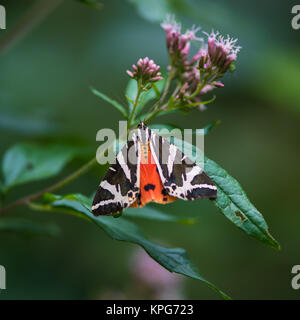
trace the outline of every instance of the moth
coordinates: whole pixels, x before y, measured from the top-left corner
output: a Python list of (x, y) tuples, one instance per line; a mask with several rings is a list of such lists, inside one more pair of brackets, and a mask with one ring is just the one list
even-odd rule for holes
[(92, 206), (92, 211), (95, 216), (116, 214), (121, 212), (128, 207), (142, 207), (150, 202), (154, 202), (164, 204), (170, 203), (178, 199), (189, 200), (193, 200), (205, 198), (216, 198), (217, 194), (217, 188), (213, 182), (202, 169), (180, 151), (175, 145), (171, 144), (165, 139), (151, 130), (143, 122), (138, 125), (138, 129), (133, 133), (132, 137), (116, 156), (116, 163), (110, 166), (95, 195)]

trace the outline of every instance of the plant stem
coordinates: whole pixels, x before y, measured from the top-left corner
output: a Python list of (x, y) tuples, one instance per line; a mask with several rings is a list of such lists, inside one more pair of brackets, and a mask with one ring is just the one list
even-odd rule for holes
[(169, 90), (172, 79), (173, 80), (175, 73), (171, 71), (167, 79), (166, 84), (164, 88), (163, 92), (160, 98), (156, 104), (154, 105), (153, 112), (143, 121), (147, 122), (154, 118), (157, 114), (161, 111), (160, 108)]
[(163, 102), (169, 90), (170, 85), (172, 80), (173, 80), (175, 74), (173, 73), (175, 72), (170, 72), (170, 73), (167, 79), (166, 84), (161, 97), (158, 102), (156, 108), (159, 108)]
[[(96, 164), (97, 160), (94, 158), (85, 164), (80, 168), (65, 178), (58, 182), (36, 193), (34, 193), (19, 199), (12, 203), (0, 209), (0, 215), (17, 207), (23, 205), (28, 204), (32, 201), (37, 199), (44, 195), (45, 193), (52, 192), (64, 186), (69, 183), (83, 174)], [(154, 111), (150, 116), (148, 120), (153, 118), (160, 110), (160, 107), (168, 92), (171, 81), (173, 77), (171, 73), (168, 78), (167, 82), (162, 95), (158, 102)], [(131, 125), (138, 103), (138, 101), (143, 90), (142, 86), (138, 85), (138, 91), (129, 120), (128, 128), (131, 129)], [(104, 155), (105, 151), (99, 156), (101, 157)]]
[(144, 122), (147, 122), (154, 118), (160, 111), (160, 109), (156, 109), (158, 110), (154, 110), (145, 120), (144, 118)]
[(54, 191), (64, 186), (80, 176), (90, 169), (93, 166), (97, 163), (96, 159), (94, 158), (85, 164), (80, 168), (71, 174), (60, 181), (38, 192), (24, 197), (19, 199), (12, 203), (0, 209), (0, 215), (17, 207), (23, 205), (27, 204), (36, 199), (41, 197), (43, 194)]
[(143, 89), (138, 83), (138, 90), (137, 94), (133, 107), (128, 123), (129, 130), (131, 128), (131, 124), (134, 117), (135, 112), (138, 102), (138, 101), (143, 90)]
[(202, 85), (200, 82), (198, 85), (196, 89), (193, 94), (189, 95), (191, 96), (187, 96), (185, 95), (184, 97), (185, 99), (190, 100), (197, 96), (200, 92), (205, 86), (206, 85), (206, 81), (203, 81)]

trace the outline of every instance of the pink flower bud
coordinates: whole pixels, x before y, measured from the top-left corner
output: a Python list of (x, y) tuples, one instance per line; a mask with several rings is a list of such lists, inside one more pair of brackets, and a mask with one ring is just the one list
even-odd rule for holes
[(125, 72), (130, 76), (128, 77), (134, 78), (134, 76), (132, 72), (128, 70)]
[(151, 60), (147, 57), (143, 58), (145, 59), (139, 59), (137, 63), (137, 65), (132, 65), (132, 71), (128, 70), (126, 71), (129, 76), (134, 79), (141, 82), (145, 87), (147, 83), (151, 82), (155, 82), (163, 79), (160, 72), (159, 73), (160, 67), (161, 66), (157, 66), (153, 60)]
[(213, 82), (212, 84), (216, 87), (220, 88), (224, 87), (224, 84), (220, 82)]
[(151, 82), (155, 82), (163, 79), (163, 77), (159, 76), (155, 77), (154, 77), (150, 79)]
[(214, 86), (209, 84), (207, 85), (201, 90), (201, 94), (204, 94), (209, 92), (213, 90), (214, 88)]
[(153, 60), (150, 60), (149, 62), (149, 58), (147, 57), (145, 57), (143, 61), (143, 62), (146, 66), (147, 63), (148, 65), (150, 61), (151, 62), (152, 61), (153, 63)]

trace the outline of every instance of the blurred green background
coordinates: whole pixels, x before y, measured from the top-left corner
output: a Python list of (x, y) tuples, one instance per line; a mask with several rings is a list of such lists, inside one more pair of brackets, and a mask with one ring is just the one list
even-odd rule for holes
[[(300, 30), (294, 31), (291, 26), (293, 1), (207, 1), (170, 0), (166, 1), (139, 1), (103, 0), (100, 11), (74, 0), (65, 0), (20, 41), (0, 56), (0, 156), (13, 144), (26, 141), (46, 142), (50, 141), (69, 142), (87, 147), (94, 153), (99, 144), (95, 140), (96, 132), (103, 127), (118, 128), (119, 113), (90, 92), (89, 87), (93, 86), (122, 103), (126, 103), (124, 92), (129, 78), (124, 71), (141, 57), (149, 56), (165, 70), (168, 62), (163, 31), (158, 24), (166, 12), (174, 12), (186, 28), (196, 24), (208, 31), (214, 28), (239, 39), (239, 43), (243, 48), (238, 59), (236, 72), (225, 77), (225, 89), (217, 89), (217, 100), (203, 113), (192, 113), (186, 116), (176, 114), (154, 120), (154, 123), (172, 123), (188, 128), (201, 128), (210, 122), (218, 119), (223, 122), (206, 137), (206, 154), (224, 168), (242, 184), (250, 199), (265, 217), (271, 232), (281, 245), (281, 251), (274, 250), (249, 237), (230, 222), (207, 200), (191, 202), (176, 202), (162, 209), (173, 214), (195, 216), (201, 221), (195, 226), (137, 220), (149, 238), (186, 249), (191, 259), (199, 268), (201, 274), (235, 299), (300, 299), (300, 292), (291, 288), (291, 267), (300, 263), (299, 166), (300, 82)], [(0, 291), (0, 299), (98, 299), (108, 291), (126, 292), (130, 284), (130, 258), (136, 246), (110, 239), (94, 225), (78, 218), (57, 213), (32, 212), (25, 207), (21, 207), (6, 216), (27, 218), (44, 223), (52, 222), (60, 227), (62, 233), (56, 237), (32, 237), (0, 232), (0, 264), (7, 268), (7, 290)], [(104, 172), (100, 166), (62, 189), (58, 193), (78, 192), (89, 195), (95, 191)], [(0, 1), (7, 11), (7, 30), (0, 30), (0, 44), (35, 1)], [(47, 186), (80, 166), (87, 159), (79, 159), (72, 162), (58, 177), (17, 187), (8, 194), (6, 203)], [(215, 293), (198, 281), (185, 278), (184, 283), (184, 297), (192, 299), (220, 299)]]

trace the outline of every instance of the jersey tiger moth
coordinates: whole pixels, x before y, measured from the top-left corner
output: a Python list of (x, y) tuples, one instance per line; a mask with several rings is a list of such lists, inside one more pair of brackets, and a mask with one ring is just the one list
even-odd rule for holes
[(137, 130), (133, 133), (132, 137), (116, 156), (116, 163), (110, 166), (95, 195), (92, 206), (92, 211), (95, 216), (102, 215), (109, 215), (119, 213), (124, 209), (128, 207), (142, 207), (150, 202), (155, 202), (163, 204), (169, 203), (178, 199), (189, 200), (193, 200), (205, 198), (216, 198), (217, 194), (217, 189), (215, 185), (202, 169), (182, 153), (178, 148), (156, 133), (148, 128), (144, 123), (140, 123)]

